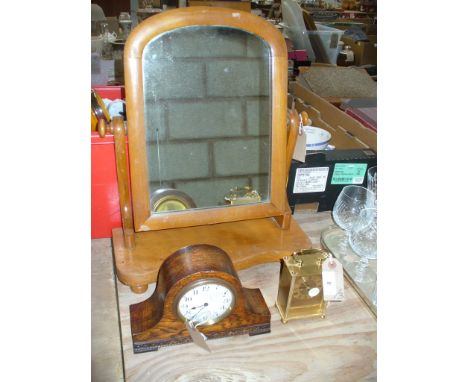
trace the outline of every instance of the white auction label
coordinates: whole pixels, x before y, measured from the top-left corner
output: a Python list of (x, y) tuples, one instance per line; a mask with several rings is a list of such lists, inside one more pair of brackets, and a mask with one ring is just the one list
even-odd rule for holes
[(324, 300), (327, 301), (344, 301), (344, 285), (343, 268), (340, 262), (336, 259), (329, 257), (323, 262), (322, 267), (322, 277)]
[(329, 167), (315, 167), (311, 168), (298, 168), (296, 171), (296, 175), (294, 184), (293, 193), (321, 192), (325, 191), (329, 172)]
[(336, 276), (334, 272), (327, 271), (329, 272), (323, 272), (322, 274), (322, 278), (324, 291), (324, 295), (331, 296), (335, 296), (337, 292), (337, 289)]

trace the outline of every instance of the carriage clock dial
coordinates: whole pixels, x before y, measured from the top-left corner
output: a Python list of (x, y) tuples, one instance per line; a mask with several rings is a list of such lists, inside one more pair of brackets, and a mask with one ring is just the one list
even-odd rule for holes
[(180, 297), (176, 299), (177, 303), (177, 313), (180, 318), (185, 321), (190, 321), (197, 325), (211, 325), (221, 320), (228, 315), (234, 305), (234, 294), (231, 288), (220, 280), (202, 280), (189, 285), (180, 293)]

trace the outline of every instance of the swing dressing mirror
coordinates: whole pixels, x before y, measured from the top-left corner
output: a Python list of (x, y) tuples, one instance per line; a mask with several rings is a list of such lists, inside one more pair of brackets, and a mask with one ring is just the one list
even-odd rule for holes
[[(158, 15), (160, 23), (145, 21), (132, 32), (125, 49), (125, 63), (127, 91), (129, 143), (133, 212), (136, 232), (284, 215), (286, 211), (284, 188), (286, 181), (284, 166), (286, 139), (286, 87), (285, 64), (286, 50), (281, 34), (273, 27), (267, 31), (252, 20), (246, 22), (235, 12), (225, 9), (216, 9), (217, 17), (212, 17), (212, 7), (208, 13), (187, 9)], [(227, 204), (225, 196), (233, 190), (246, 187), (255, 192), (256, 197), (241, 203)], [(170, 189), (194, 203), (172, 202), (173, 208), (155, 208), (160, 193), (170, 194)]]
[(125, 45), (124, 58), (128, 140), (128, 163), (125, 145), (125, 130), (122, 118), (113, 118), (112, 127), (114, 133), (122, 228), (113, 228), (112, 237), (117, 277), (137, 293), (142, 293), (153, 283), (164, 260), (180, 248), (202, 243), (219, 247), (228, 253), (237, 270), (262, 263), (274, 261), (295, 251), (310, 247), (310, 240), (291, 216), (286, 196), (286, 179), (299, 125), (297, 112), (290, 114), (290, 122), (287, 126), (287, 53), (285, 41), (280, 32), (268, 22), (250, 13), (221, 8), (198, 6), (167, 11), (147, 19), (132, 31)]

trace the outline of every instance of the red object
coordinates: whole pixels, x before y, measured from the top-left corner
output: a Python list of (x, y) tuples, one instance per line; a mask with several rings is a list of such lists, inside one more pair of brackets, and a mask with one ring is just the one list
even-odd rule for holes
[[(114, 139), (112, 134), (106, 134), (105, 138), (100, 138), (98, 132), (91, 132), (91, 235), (92, 239), (103, 238), (110, 238), (112, 235), (112, 228), (121, 227), (121, 219), (118, 190)], [(98, 86), (93, 88), (98, 93), (101, 98), (116, 99), (124, 99), (125, 93), (123, 86)]]
[(101, 238), (108, 238), (112, 236), (112, 228), (121, 227), (121, 219), (115, 158), (115, 150), (113, 134), (109, 134), (101, 139), (96, 131), (91, 134), (91, 235), (92, 239)]
[(105, 98), (113, 100), (118, 99), (125, 99), (125, 90), (124, 86), (95, 86), (93, 88), (101, 98)]
[(308, 56), (306, 50), (294, 50), (288, 52), (288, 59), (292, 60), (301, 61), (308, 61)]

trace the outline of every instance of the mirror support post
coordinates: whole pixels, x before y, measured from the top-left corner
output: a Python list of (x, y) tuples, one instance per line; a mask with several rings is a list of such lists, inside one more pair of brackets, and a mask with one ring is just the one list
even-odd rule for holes
[(124, 122), (122, 117), (114, 117), (111, 122), (114, 126), (114, 135), (117, 175), (121, 214), (125, 245), (129, 249), (133, 248), (135, 244), (135, 235), (133, 221), (133, 212), (130, 198), (129, 177), (127, 159)]
[(299, 127), (300, 123), (299, 120), (299, 116), (296, 110), (293, 109), (288, 112), (287, 136), (286, 157), (286, 174), (289, 174), (289, 171), (295, 147), (297, 141), (297, 137), (299, 132)]

